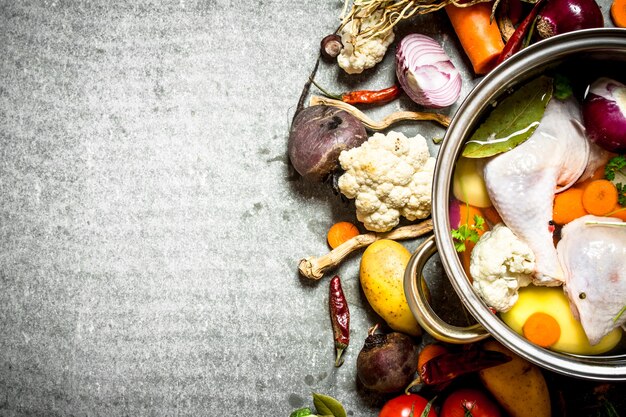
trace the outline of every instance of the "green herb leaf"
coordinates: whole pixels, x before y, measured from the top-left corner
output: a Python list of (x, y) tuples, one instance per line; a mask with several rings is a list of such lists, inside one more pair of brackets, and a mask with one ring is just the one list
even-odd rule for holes
[(561, 74), (556, 74), (554, 78), (554, 96), (561, 100), (565, 100), (573, 95), (573, 90), (569, 79), (565, 76)]
[(434, 397), (428, 402), (420, 416), (421, 417), (427, 417), (429, 414), (431, 409), (434, 402), (437, 397)]
[(626, 205), (626, 186), (621, 183), (617, 183), (616, 186), (618, 193), (618, 202), (620, 206), (625, 207)]
[(469, 158), (480, 158), (492, 156), (512, 149), (527, 140), (534, 132), (543, 116), (546, 107), (552, 96), (553, 88), (553, 79), (545, 76), (541, 76), (526, 84), (504, 99), (493, 109), (487, 118), (478, 128), (466, 143), (462, 155)]
[(618, 313), (613, 319), (613, 321), (615, 324), (626, 311), (626, 304)]
[(466, 223), (462, 224), (456, 229), (451, 230), (451, 235), (457, 252), (464, 252), (466, 249), (466, 242), (469, 241), (474, 243), (478, 242), (480, 236), (478, 232), (484, 230), (484, 218), (478, 215), (474, 215), (473, 219), (475, 223), (471, 226)]
[(312, 412), (310, 408), (308, 407), (304, 407), (293, 411), (290, 415), (289, 417), (302, 417), (311, 416), (312, 414)]
[(313, 393), (313, 402), (317, 412), (319, 414), (327, 416), (340, 417), (347, 417), (346, 411), (342, 405), (339, 401), (329, 396), (317, 393)]
[(605, 177), (607, 180), (614, 181), (616, 173), (626, 168), (626, 155), (619, 155), (610, 159), (607, 163), (605, 170)]

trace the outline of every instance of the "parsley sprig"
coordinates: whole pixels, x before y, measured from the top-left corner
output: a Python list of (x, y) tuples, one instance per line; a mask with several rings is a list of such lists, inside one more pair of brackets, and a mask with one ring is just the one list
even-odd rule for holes
[(466, 249), (466, 242), (469, 241), (475, 243), (478, 241), (480, 236), (478, 232), (484, 230), (484, 219), (478, 215), (474, 215), (473, 219), (475, 224), (469, 225), (467, 222), (461, 225), (457, 229), (453, 229), (451, 232), (452, 237), (454, 242), (455, 248), (457, 252), (464, 252)]
[[(621, 174), (622, 176), (626, 176), (626, 155), (618, 155), (609, 160), (605, 168), (605, 178), (610, 181), (614, 181), (617, 173)], [(626, 185), (621, 182), (617, 182), (615, 185), (617, 189), (618, 193), (618, 202), (622, 207), (626, 206)]]

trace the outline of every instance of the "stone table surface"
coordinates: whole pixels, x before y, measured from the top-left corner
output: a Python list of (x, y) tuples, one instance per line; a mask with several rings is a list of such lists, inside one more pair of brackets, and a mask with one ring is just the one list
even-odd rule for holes
[[(150, 416), (287, 415), (296, 407), (312, 405), (311, 392), (325, 393), (340, 399), (351, 416), (376, 416), (383, 399), (365, 392), (355, 381), (355, 359), (368, 328), (378, 321), (359, 290), (357, 257), (352, 257), (339, 269), (351, 307), (353, 343), (341, 368), (335, 368), (328, 310), (328, 280), (313, 283), (299, 277), (296, 267), (300, 257), (328, 252), (324, 236), (332, 222), (354, 219), (353, 208), (340, 202), (325, 184), (307, 184), (291, 177), (286, 152), (287, 133), (297, 100), (316, 59), (320, 38), (336, 29), (343, 2), (339, 0), (288, 2), (275, 0), (81, 1), (0, 1), (0, 416)], [(333, 65), (323, 64), (318, 78), (337, 88), (381, 87), (394, 71), (388, 60), (376, 70), (348, 80)], [(444, 43), (468, 78), (470, 67), (460, 52), (444, 14), (423, 20), (422, 30)], [(412, 250), (417, 242), (405, 243)]]

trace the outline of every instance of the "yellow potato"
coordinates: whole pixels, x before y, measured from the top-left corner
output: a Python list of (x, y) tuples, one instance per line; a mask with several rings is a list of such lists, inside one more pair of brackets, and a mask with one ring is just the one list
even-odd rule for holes
[(417, 336), (421, 335), (421, 329), (410, 309), (406, 299), (403, 286), (404, 272), (411, 254), (401, 243), (386, 239), (381, 239), (370, 245), (363, 253), (360, 265), (360, 282), (364, 293), (368, 301), (376, 313), (382, 317), (393, 330), (399, 331), (410, 335)]
[(491, 339), (484, 343), (484, 349), (498, 351), (506, 354), (512, 358), (510, 362), (479, 371), (479, 376), (484, 385), (511, 417), (551, 417), (550, 395), (546, 381), (541, 371), (538, 367), (512, 352), (495, 340)]
[(607, 335), (596, 345), (590, 345), (582, 326), (573, 316), (570, 309), (569, 302), (561, 287), (542, 287), (531, 286), (520, 289), (518, 300), (511, 310), (500, 315), (503, 321), (515, 331), (523, 335), (523, 326), (529, 316), (536, 312), (546, 313), (554, 318), (560, 326), (561, 334), (559, 340), (549, 348), (555, 351), (578, 354), (594, 355), (604, 353), (612, 349), (619, 343), (622, 336), (622, 330), (618, 328)]
[(460, 157), (456, 164), (453, 176), (453, 193), (456, 198), (461, 201), (476, 207), (490, 207), (492, 204), (488, 195), (484, 180), (482, 174), (482, 164), (485, 162), (481, 159), (469, 158)]

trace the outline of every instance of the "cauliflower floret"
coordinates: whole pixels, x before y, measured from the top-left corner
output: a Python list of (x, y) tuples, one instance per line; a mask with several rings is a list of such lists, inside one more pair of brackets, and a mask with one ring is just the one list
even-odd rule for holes
[(337, 58), (338, 65), (342, 68), (349, 74), (356, 74), (373, 67), (382, 60), (389, 46), (394, 40), (394, 34), (392, 30), (388, 30), (373, 37), (365, 39), (364, 32), (369, 28), (381, 20), (382, 15), (382, 11), (378, 11), (370, 16), (360, 19), (361, 25), (353, 25), (354, 21), (350, 21), (342, 28), (341, 35), (343, 47)]
[(382, 232), (389, 231), (399, 223), (400, 215), (411, 220), (429, 217), (431, 210), (431, 191), (435, 160), (429, 153), (426, 139), (420, 135), (410, 138), (399, 132), (390, 131), (387, 135), (376, 133), (360, 146), (340, 152), (339, 163), (345, 172), (338, 180), (339, 190), (348, 198), (356, 198), (357, 219), (370, 231)]
[(473, 279), (473, 286), (476, 291), (487, 304), (501, 312), (506, 312), (514, 305), (518, 298), (518, 289), (529, 285), (532, 281), (532, 276), (535, 266), (535, 256), (528, 245), (515, 236), (511, 230), (502, 223), (499, 223), (490, 231), (484, 233), (472, 250), (470, 261), (470, 273)]

